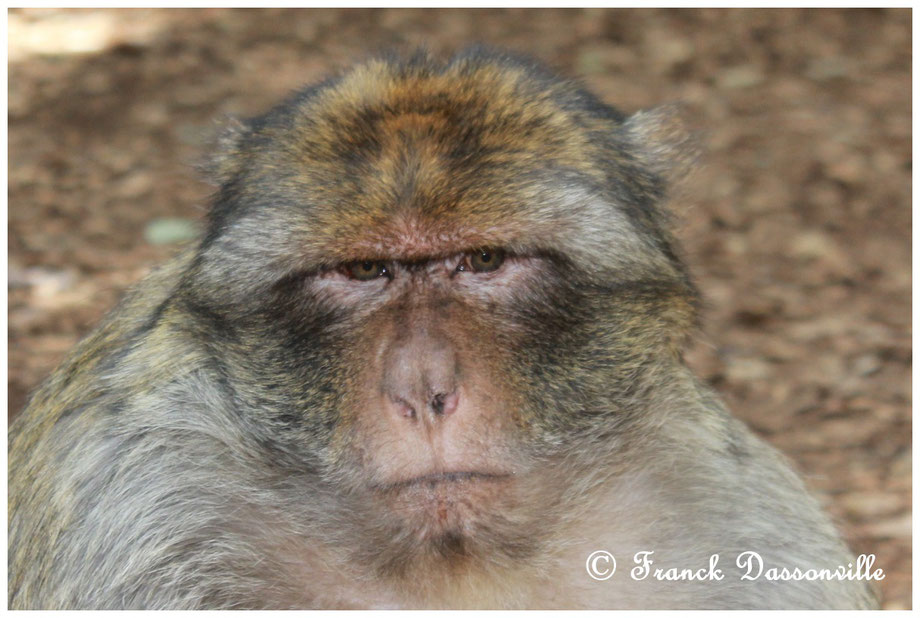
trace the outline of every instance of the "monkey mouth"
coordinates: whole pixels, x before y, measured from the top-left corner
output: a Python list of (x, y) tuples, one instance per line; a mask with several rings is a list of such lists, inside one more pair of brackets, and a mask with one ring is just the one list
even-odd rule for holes
[(434, 542), (446, 534), (459, 534), (465, 536), (473, 533), (479, 523), (486, 522), (499, 510), (494, 507), (507, 495), (507, 485), (513, 475), (509, 473), (478, 471), (454, 471), (425, 474), (377, 486), (379, 496), (397, 518), (403, 522), (417, 539)]
[(423, 475), (380, 485), (376, 488), (383, 491), (396, 491), (413, 488), (434, 488), (440, 486), (470, 482), (495, 482), (505, 480), (511, 477), (511, 473), (501, 473), (474, 471), (458, 471), (454, 472), (442, 472)]

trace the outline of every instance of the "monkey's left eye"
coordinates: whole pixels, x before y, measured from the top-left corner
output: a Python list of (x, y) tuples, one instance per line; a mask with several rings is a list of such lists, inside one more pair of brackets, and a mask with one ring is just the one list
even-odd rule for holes
[(352, 278), (361, 281), (369, 281), (382, 276), (389, 276), (389, 271), (385, 263), (372, 261), (361, 261), (348, 264), (345, 268), (346, 273)]
[(473, 271), (480, 273), (496, 271), (501, 266), (505, 258), (503, 251), (496, 249), (482, 249), (474, 252), (469, 255), (469, 263)]

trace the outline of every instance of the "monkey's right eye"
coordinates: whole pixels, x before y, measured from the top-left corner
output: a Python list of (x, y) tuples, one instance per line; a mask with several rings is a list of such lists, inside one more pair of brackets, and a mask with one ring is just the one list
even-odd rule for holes
[(352, 263), (345, 265), (345, 272), (352, 278), (361, 281), (369, 281), (382, 276), (389, 276), (389, 271), (385, 263), (373, 261), (361, 261)]

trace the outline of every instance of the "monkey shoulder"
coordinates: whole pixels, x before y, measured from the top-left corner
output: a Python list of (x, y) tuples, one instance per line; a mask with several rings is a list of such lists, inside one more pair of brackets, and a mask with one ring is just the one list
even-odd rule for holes
[[(716, 554), (732, 579), (707, 588), (713, 596), (705, 600), (709, 607), (837, 608), (874, 607), (878, 601), (865, 581), (770, 581), (763, 577), (756, 581), (740, 581), (736, 562), (744, 552), (755, 552), (768, 566), (806, 569), (834, 569), (854, 563), (854, 557), (841, 540), (838, 531), (793, 466), (792, 462), (753, 432), (745, 423), (731, 415), (716, 395), (705, 386), (697, 385), (697, 397), (661, 427), (662, 439), (658, 441), (659, 449), (645, 465), (634, 468), (643, 477), (630, 483), (644, 491), (625, 520), (641, 521), (642, 513), (655, 524), (612, 536), (631, 550), (630, 556), (639, 551), (653, 551), (671, 566), (690, 568), (705, 561)], [(690, 607), (702, 597), (690, 595), (681, 607)], [(666, 593), (670, 602), (680, 597), (671, 590)], [(777, 585), (787, 592), (776, 596)]]

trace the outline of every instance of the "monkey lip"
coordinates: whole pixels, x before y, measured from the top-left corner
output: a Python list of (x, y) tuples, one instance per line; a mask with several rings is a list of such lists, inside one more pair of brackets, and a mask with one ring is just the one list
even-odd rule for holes
[(501, 481), (509, 478), (513, 475), (509, 473), (501, 473), (474, 471), (457, 471), (453, 472), (447, 472), (433, 473), (381, 485), (377, 488), (384, 490), (398, 490), (416, 487), (434, 487), (440, 485), (470, 482), (480, 482)]
[(509, 494), (508, 485), (513, 474), (481, 471), (452, 471), (425, 474), (377, 486), (378, 496), (391, 514), (407, 533), (421, 541), (436, 542), (447, 534), (465, 537), (475, 533), (479, 526), (491, 519), (496, 512), (503, 513), (502, 502)]

